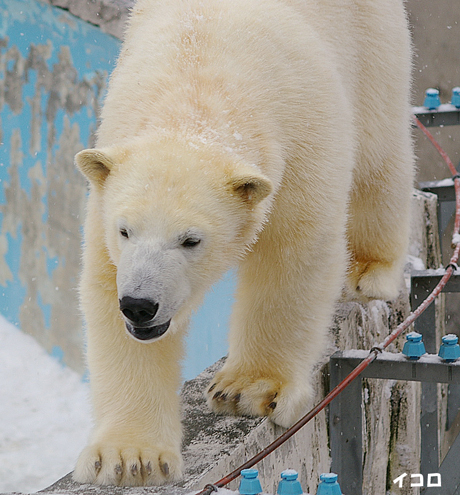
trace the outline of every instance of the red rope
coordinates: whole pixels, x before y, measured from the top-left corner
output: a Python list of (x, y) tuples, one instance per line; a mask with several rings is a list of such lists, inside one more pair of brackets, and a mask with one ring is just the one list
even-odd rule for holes
[[(460, 249), (460, 242), (457, 242), (453, 254), (442, 278), (430, 295), (421, 303), (419, 307), (406, 318), (380, 345), (373, 348), (365, 359), (317, 405), (296, 423), (268, 446), (236, 469), (214, 484), (208, 485), (196, 495), (207, 495), (231, 482), (239, 476), (242, 470), (253, 466), (271, 453), (291, 437), (319, 413), (375, 360), (379, 353), (385, 349), (398, 337), (429, 307), (445, 286), (457, 267)], [(433, 144), (448, 166), (454, 177), (454, 182), (456, 198), (456, 208), (454, 234), (459, 234), (460, 222), (460, 178), (451, 160), (431, 134), (416, 116), (411, 116), (417, 125)]]
[[(427, 129), (414, 114), (412, 117), (416, 124), (434, 146), (448, 166), (453, 176), (455, 177), (459, 175), (452, 162), (447, 154), (442, 148), (432, 135)], [(460, 227), (460, 203), (459, 199), (460, 193), (460, 182), (458, 179), (454, 179), (454, 184), (456, 196), (456, 214), (455, 219), (454, 234), (458, 234)]]

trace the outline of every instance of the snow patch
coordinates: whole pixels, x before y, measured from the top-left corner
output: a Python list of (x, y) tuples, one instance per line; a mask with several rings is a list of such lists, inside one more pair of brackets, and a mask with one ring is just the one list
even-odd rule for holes
[(0, 424), (0, 492), (34, 492), (47, 487), (72, 470), (80, 450), (85, 446), (91, 426), (88, 385), (83, 383), (77, 373), (60, 365), (58, 361), (53, 358), (30, 336), (22, 332), (0, 315), (0, 416), (2, 420)]
[(454, 184), (454, 182), (452, 178), (447, 178), (440, 181), (436, 181), (436, 186), (439, 187), (453, 186)]
[(281, 472), (287, 476), (299, 474), (298, 473), (296, 470), (292, 469), (286, 469)]
[(422, 271), (426, 268), (424, 263), (421, 258), (412, 255), (408, 255), (407, 258), (407, 264), (410, 265), (410, 269), (413, 270)]

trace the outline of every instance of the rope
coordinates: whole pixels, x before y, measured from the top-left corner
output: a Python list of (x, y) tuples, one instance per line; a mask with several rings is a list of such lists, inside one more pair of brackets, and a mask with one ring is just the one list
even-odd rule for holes
[(460, 224), (460, 202), (459, 198), (460, 194), (460, 174), (458, 173), (449, 157), (432, 135), (414, 114), (412, 117), (415, 123), (430, 141), (434, 146), (448, 166), (452, 174), (454, 183), (456, 199), (456, 209), (455, 216), (454, 235), (459, 234)]
[[(213, 491), (226, 485), (238, 477), (243, 469), (252, 467), (289, 439), (320, 412), (373, 362), (381, 352), (385, 349), (409, 327), (432, 303), (446, 285), (457, 267), (460, 250), (460, 243), (457, 243), (455, 249), (443, 276), (433, 291), (420, 305), (417, 309), (413, 312), (385, 338), (381, 344), (372, 348), (369, 354), (348, 376), (326, 395), (324, 399), (290, 428), (277, 438), (271, 444), (233, 471), (212, 485), (208, 485), (195, 495), (210, 495)], [(459, 234), (460, 224), (460, 176), (449, 157), (422, 123), (413, 115), (412, 117), (416, 124), (433, 144), (452, 172), (454, 182), (456, 199), (456, 207), (454, 231), (454, 237)]]

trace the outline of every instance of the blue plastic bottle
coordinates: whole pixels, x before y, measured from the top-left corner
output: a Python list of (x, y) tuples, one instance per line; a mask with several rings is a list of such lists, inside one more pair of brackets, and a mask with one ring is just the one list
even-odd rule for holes
[(254, 469), (245, 469), (240, 472), (242, 477), (240, 481), (239, 490), (240, 495), (258, 495), (262, 493), (262, 489), (260, 481), (258, 477), (258, 470)]
[(320, 483), (318, 486), (317, 495), (342, 495), (339, 483), (337, 481), (338, 475), (334, 473), (325, 473), (320, 475)]
[(298, 474), (295, 470), (289, 469), (281, 472), (281, 480), (278, 485), (277, 494), (280, 495), (302, 495), (303, 491), (300, 482), (296, 479), (298, 478)]
[(439, 96), (439, 90), (432, 88), (426, 89), (424, 104), (423, 104), (426, 108), (430, 110), (434, 110), (440, 106), (441, 102)]
[(460, 357), (460, 347), (458, 343), (458, 338), (455, 334), (450, 334), (442, 337), (442, 343), (438, 355), (447, 362), (453, 362)]
[(402, 353), (412, 360), (417, 360), (426, 353), (425, 347), (422, 341), (422, 335), (416, 332), (411, 332), (406, 335), (406, 341), (404, 345)]

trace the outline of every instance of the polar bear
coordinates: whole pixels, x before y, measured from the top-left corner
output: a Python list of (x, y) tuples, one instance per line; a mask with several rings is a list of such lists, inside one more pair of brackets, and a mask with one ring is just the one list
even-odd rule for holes
[(324, 351), (324, 340), (340, 295), (366, 301), (373, 298), (391, 299), (398, 294), (407, 244), (413, 163), (409, 118), (410, 41), (401, 0), (167, 0), (139, 0), (132, 14), (118, 63), (109, 83), (95, 149), (80, 151), (75, 162), (90, 183), (80, 295), (87, 328), (87, 353), (95, 418), (92, 439), (78, 460), (73, 479), (97, 484), (146, 485), (175, 481), (181, 477), (180, 370), (184, 336), (191, 312), (198, 307), (207, 289), (229, 268), (237, 265), (239, 280), (230, 328), (228, 360), (206, 390), (210, 407), (218, 413), (265, 415), (284, 428), (296, 421), (310, 404), (312, 367)]

